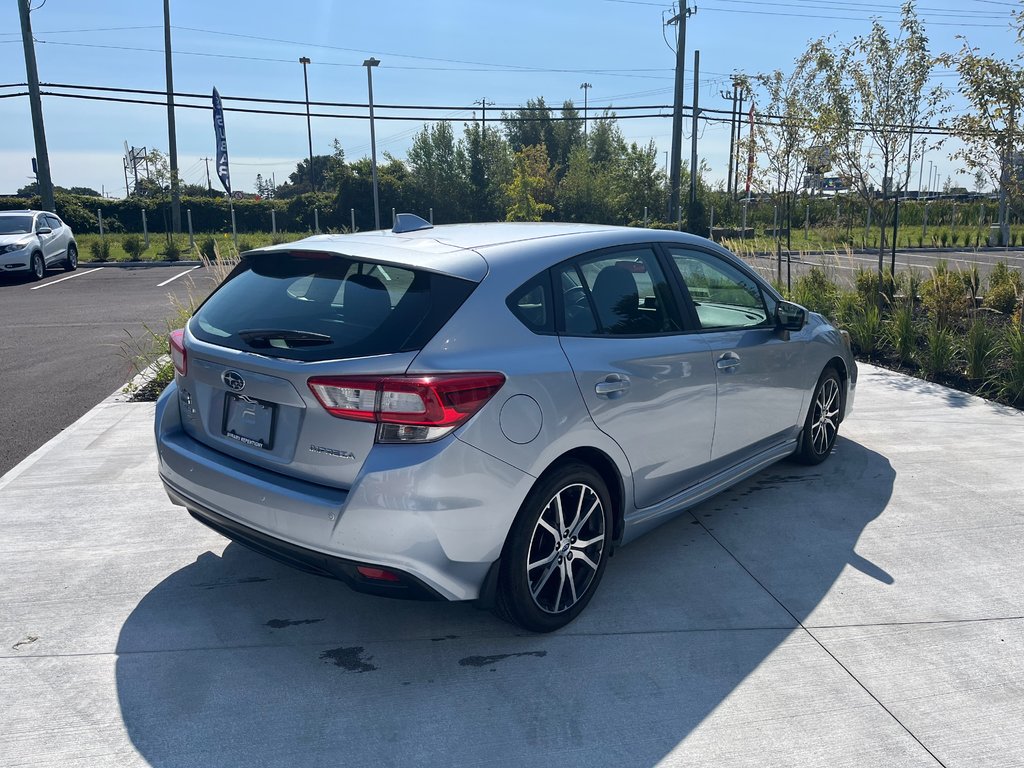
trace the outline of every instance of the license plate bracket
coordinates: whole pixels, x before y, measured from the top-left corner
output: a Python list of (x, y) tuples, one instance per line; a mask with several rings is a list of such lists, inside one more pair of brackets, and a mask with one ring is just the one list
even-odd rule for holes
[(262, 450), (271, 450), (273, 446), (274, 429), (276, 421), (276, 405), (233, 393), (225, 393), (225, 402), (223, 428), (224, 436), (247, 446)]

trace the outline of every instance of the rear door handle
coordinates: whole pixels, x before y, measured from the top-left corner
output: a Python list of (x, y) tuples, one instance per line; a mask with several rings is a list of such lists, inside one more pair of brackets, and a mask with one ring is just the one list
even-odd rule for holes
[(717, 368), (724, 371), (733, 369), (739, 366), (741, 363), (739, 356), (732, 352), (729, 352), (724, 354), (717, 360), (716, 365)]
[(617, 393), (625, 393), (630, 387), (630, 382), (628, 377), (618, 374), (608, 374), (605, 379), (599, 382), (595, 386), (595, 391), (598, 396), (602, 395), (611, 396)]

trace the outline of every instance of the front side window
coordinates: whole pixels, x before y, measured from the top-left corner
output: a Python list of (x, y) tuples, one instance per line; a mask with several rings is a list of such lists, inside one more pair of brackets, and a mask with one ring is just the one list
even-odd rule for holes
[(602, 253), (577, 259), (560, 268), (557, 281), (561, 287), (563, 299), (563, 327), (567, 333), (575, 335), (647, 335), (678, 332), (681, 326), (676, 305), (655, 254), (650, 248), (636, 248)]
[(755, 281), (724, 260), (705, 253), (669, 247), (672, 261), (692, 300), (702, 329), (726, 329), (752, 327), (766, 324), (770, 318), (761, 289)]

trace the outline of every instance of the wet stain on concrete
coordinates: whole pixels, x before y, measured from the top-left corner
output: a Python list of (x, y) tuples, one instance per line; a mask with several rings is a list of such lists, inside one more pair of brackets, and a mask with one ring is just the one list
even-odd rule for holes
[(446, 636), (434, 638), (431, 639), (432, 642), (442, 642), (448, 640), (452, 640), (460, 638), (456, 635), (446, 635)]
[(257, 583), (271, 581), (267, 578), (259, 577), (245, 577), (238, 579), (227, 579), (210, 582), (199, 583), (192, 586), (205, 589), (213, 589), (223, 587), (233, 586), (243, 584)]
[(775, 489), (785, 485), (809, 482), (816, 480), (821, 476), (817, 474), (808, 474), (806, 475), (771, 475), (760, 478), (744, 489), (738, 496), (742, 498), (761, 491)]
[(319, 618), (315, 619), (297, 620), (274, 619), (267, 621), (265, 625), (275, 629), (280, 629), (293, 626), (318, 623), (323, 621), (325, 619)]
[(354, 646), (355, 647), (339, 648), (325, 651), (320, 654), (320, 659), (331, 663), (348, 671), (359, 673), (378, 670), (377, 666), (369, 663), (368, 659), (372, 659), (372, 656), (363, 659), (364, 647)]
[(30, 645), (40, 639), (36, 636), (29, 635), (24, 639), (17, 642), (11, 648), (17, 651), (20, 647)]
[(459, 660), (459, 666), (484, 667), (510, 658), (531, 656), (539, 658), (543, 658), (547, 655), (547, 651), (534, 651), (530, 652), (524, 652), (486, 656), (470, 656)]

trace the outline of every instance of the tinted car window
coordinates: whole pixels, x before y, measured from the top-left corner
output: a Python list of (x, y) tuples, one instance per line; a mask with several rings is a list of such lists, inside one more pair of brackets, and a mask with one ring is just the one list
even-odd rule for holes
[(188, 326), (197, 338), (222, 346), (289, 359), (308, 361), (349, 358), (420, 349), (442, 327), (476, 286), (470, 281), (428, 272), (324, 255), (274, 252), (249, 254), (220, 288), (200, 307)]
[(554, 328), (550, 282), (547, 271), (536, 276), (511, 294), (507, 300), (507, 304), (515, 316), (534, 333), (548, 333), (553, 332)]
[(28, 215), (4, 215), (0, 217), (0, 234), (26, 234), (32, 232), (32, 216)]
[(564, 327), (569, 334), (644, 335), (679, 331), (681, 327), (676, 306), (655, 254), (648, 247), (602, 253), (594, 256), (581, 258), (562, 268), (559, 279), (563, 291)]
[(770, 317), (760, 288), (755, 281), (724, 260), (705, 253), (669, 247), (673, 262), (693, 301), (702, 329), (720, 329), (750, 327), (765, 324)]
[(48, 226), (55, 231), (63, 226), (59, 219), (55, 216), (46, 213), (45, 218), (46, 226)]

